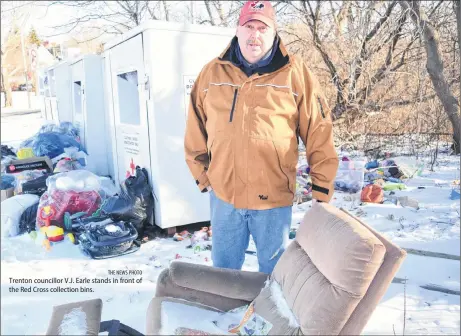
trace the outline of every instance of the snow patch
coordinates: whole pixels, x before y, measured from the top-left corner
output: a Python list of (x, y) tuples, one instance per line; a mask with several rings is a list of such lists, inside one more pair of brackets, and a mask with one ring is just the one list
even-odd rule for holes
[(298, 328), (299, 325), (294, 314), (288, 305), (287, 301), (285, 299), (281, 288), (279, 284), (274, 280), (270, 286), (271, 293), (271, 297), (277, 308), (279, 313), (288, 320), (289, 326), (293, 328)]
[(59, 327), (59, 335), (83, 335), (87, 334), (87, 326), (86, 315), (80, 307), (79, 308), (75, 308), (65, 315)]

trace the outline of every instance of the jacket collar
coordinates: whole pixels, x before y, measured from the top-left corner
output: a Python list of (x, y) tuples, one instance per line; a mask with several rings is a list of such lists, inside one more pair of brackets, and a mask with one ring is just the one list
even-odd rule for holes
[[(279, 35), (276, 35), (275, 39), (276, 43), (274, 43), (275, 52), (270, 63), (261, 67), (258, 67), (255, 72), (262, 74), (275, 72), (290, 62), (290, 58), (288, 53)], [(218, 58), (221, 62), (229, 62), (241, 69), (244, 70), (244, 66), (238, 57), (236, 51), (238, 47), (238, 40), (236, 35), (234, 37), (225, 49)]]

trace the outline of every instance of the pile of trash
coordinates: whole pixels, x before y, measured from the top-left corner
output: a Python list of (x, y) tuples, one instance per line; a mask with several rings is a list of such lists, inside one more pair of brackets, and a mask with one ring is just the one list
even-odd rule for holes
[(7, 238), (29, 233), (33, 242), (44, 246), (45, 250), (50, 250), (54, 244), (67, 240), (78, 246), (85, 255), (95, 259), (101, 259), (135, 252), (146, 239), (154, 226), (154, 196), (149, 184), (147, 170), (136, 166), (136, 174), (128, 177), (121, 183), (119, 191), (108, 177), (98, 176), (85, 169), (86, 163), (86, 153), (80, 142), (78, 131), (71, 123), (62, 123), (58, 125), (46, 125), (33, 137), (23, 142), (16, 152), (12, 148), (2, 145), (1, 222), (1, 238)]
[[(381, 161), (375, 160), (368, 162), (360, 156), (352, 157), (347, 154), (339, 154), (340, 160), (334, 183), (335, 191), (355, 195), (360, 198), (362, 203), (374, 203), (378, 204), (389, 203), (419, 209), (418, 202), (405, 196), (400, 198), (395, 195), (396, 190), (406, 190), (406, 181), (416, 176), (420, 176), (424, 167), (423, 163), (409, 159), (401, 158), (397, 159), (387, 158)], [(309, 174), (310, 170), (308, 165), (304, 164), (299, 166), (297, 170), (296, 185), (295, 203), (302, 203), (311, 200), (312, 182)], [(456, 195), (456, 188), (453, 188), (452, 198), (460, 197)]]
[(61, 242), (67, 238), (74, 244), (78, 245), (84, 254), (95, 259), (102, 259), (130, 253), (139, 249), (147, 227), (154, 225), (154, 201), (145, 170), (137, 167), (136, 176), (131, 176), (125, 180), (121, 187), (121, 192), (117, 195), (114, 184), (105, 177), (101, 177), (85, 170), (77, 170), (56, 174), (47, 178), (45, 191), (27, 194), (21, 193), (8, 198), (2, 202), (1, 225), (1, 234), (3, 238), (13, 237), (22, 234), (29, 234), (32, 240), (50, 250), (53, 244)]
[(198, 253), (212, 249), (211, 241), (212, 233), (212, 226), (208, 227), (203, 227), (199, 230), (194, 232), (192, 235), (189, 231), (185, 230), (181, 232), (174, 235), (173, 240), (178, 241), (183, 241), (189, 239), (191, 243), (186, 247), (193, 249), (194, 253)]
[(299, 204), (311, 200), (312, 186), (312, 182), (309, 174), (310, 172), (310, 167), (306, 164), (304, 164), (299, 166), (297, 170), (296, 183), (295, 203)]
[(85, 169), (88, 155), (80, 141), (79, 133), (78, 129), (69, 122), (63, 122), (59, 125), (51, 124), (43, 125), (35, 135), (21, 143), (16, 151), (10, 147), (2, 145), (1, 169), (2, 173), (2, 201), (7, 198), (15, 194), (30, 193), (37, 192), (37, 188), (43, 191), (46, 178), (56, 173), (66, 172), (74, 170)]

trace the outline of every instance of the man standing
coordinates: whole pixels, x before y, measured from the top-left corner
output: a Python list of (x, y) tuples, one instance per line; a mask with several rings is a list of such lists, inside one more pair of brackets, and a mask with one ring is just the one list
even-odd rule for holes
[(285, 248), (288, 238), (292, 215), (292, 207), (296, 186), (296, 171), (298, 160), (298, 136), (305, 145), (313, 185), (312, 190), (313, 200), (329, 202), (334, 191), (333, 184), (338, 165), (338, 158), (333, 145), (332, 126), (330, 112), (317, 81), (302, 61), (288, 54), (276, 31), (275, 12), (269, 1), (248, 1), (242, 8), (235, 37), (221, 55), (206, 65), (200, 73), (192, 90), (185, 137), (186, 161), (201, 192), (210, 191), (211, 223), (213, 229), (212, 244), (212, 259), (215, 267), (241, 269), (251, 233), (256, 245), (260, 271), (270, 274)]

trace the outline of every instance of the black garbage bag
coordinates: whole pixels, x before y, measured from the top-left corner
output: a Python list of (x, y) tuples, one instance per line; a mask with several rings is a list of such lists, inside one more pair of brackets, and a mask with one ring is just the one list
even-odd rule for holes
[(36, 220), (39, 203), (38, 201), (37, 203), (27, 208), (22, 214), (20, 218), (19, 230), (19, 234), (22, 234), (26, 232), (29, 233), (32, 231), (35, 231), (36, 225)]
[(128, 177), (121, 185), (121, 191), (120, 195), (116, 195), (109, 198), (104, 202), (100, 214), (109, 216), (113, 221), (122, 221), (131, 222), (135, 227), (138, 232), (138, 237), (143, 238), (144, 234), (148, 227), (154, 225), (154, 197), (148, 179), (148, 174), (145, 168), (141, 168), (137, 165), (136, 170), (136, 175)]
[(2, 158), (10, 156), (16, 158), (16, 155), (12, 148), (7, 146), (8, 145), (1, 145), (1, 158)]

